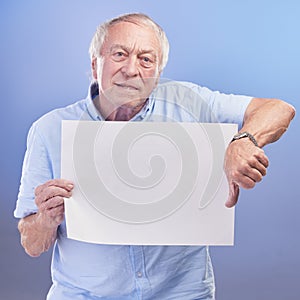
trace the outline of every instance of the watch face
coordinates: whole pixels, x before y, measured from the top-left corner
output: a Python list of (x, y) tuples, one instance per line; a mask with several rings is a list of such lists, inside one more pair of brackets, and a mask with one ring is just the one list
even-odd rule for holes
[(240, 133), (239, 135), (238, 133), (236, 137), (237, 139), (247, 137), (247, 134), (245, 133)]

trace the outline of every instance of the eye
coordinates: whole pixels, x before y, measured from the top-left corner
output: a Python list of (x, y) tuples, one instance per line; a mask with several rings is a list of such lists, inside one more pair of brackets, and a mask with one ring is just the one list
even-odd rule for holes
[(142, 56), (141, 58), (140, 56), (140, 61), (142, 66), (146, 68), (149, 68), (153, 66), (155, 62), (154, 59), (151, 58), (147, 56)]
[(126, 53), (123, 51), (116, 51), (112, 53), (112, 56), (113, 60), (119, 62), (117, 61), (121, 61), (125, 59), (126, 59)]

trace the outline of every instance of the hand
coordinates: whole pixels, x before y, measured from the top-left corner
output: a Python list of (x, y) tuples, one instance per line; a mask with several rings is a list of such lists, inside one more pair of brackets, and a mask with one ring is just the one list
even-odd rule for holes
[(229, 195), (228, 199), (225, 204), (228, 207), (233, 207), (237, 203), (239, 194), (239, 187), (250, 189), (254, 187), (256, 183), (261, 181), (266, 174), (267, 169), (269, 162), (267, 157), (262, 149), (256, 146), (247, 138), (242, 138), (244, 139), (237, 140), (231, 143), (228, 147), (225, 155), (224, 166), (224, 170), (227, 177), (228, 182), (229, 186)]
[(48, 229), (56, 229), (64, 219), (64, 197), (70, 197), (72, 193), (73, 183), (69, 181), (62, 179), (53, 179), (39, 186), (35, 190), (35, 202), (38, 208), (37, 216), (39, 220), (43, 226)]

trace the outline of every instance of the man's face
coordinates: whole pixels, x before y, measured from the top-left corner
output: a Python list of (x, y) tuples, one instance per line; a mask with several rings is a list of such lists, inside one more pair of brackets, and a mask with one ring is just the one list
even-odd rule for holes
[(116, 24), (109, 29), (108, 35), (101, 52), (101, 59), (97, 58), (97, 72), (93, 73), (97, 80), (99, 85), (100, 99), (104, 98), (116, 108), (122, 105), (135, 106), (145, 101), (155, 87), (159, 77), (159, 66), (161, 55), (160, 45), (157, 37), (154, 31), (146, 27), (127, 22), (122, 22)]

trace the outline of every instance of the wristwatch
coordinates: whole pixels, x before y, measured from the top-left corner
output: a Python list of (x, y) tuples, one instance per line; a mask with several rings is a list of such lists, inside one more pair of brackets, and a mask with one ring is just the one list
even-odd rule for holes
[(239, 139), (248, 137), (254, 144), (254, 145), (258, 147), (258, 144), (256, 140), (253, 135), (247, 132), (242, 132), (237, 134), (236, 134), (231, 141), (232, 142), (236, 140), (240, 140)]

